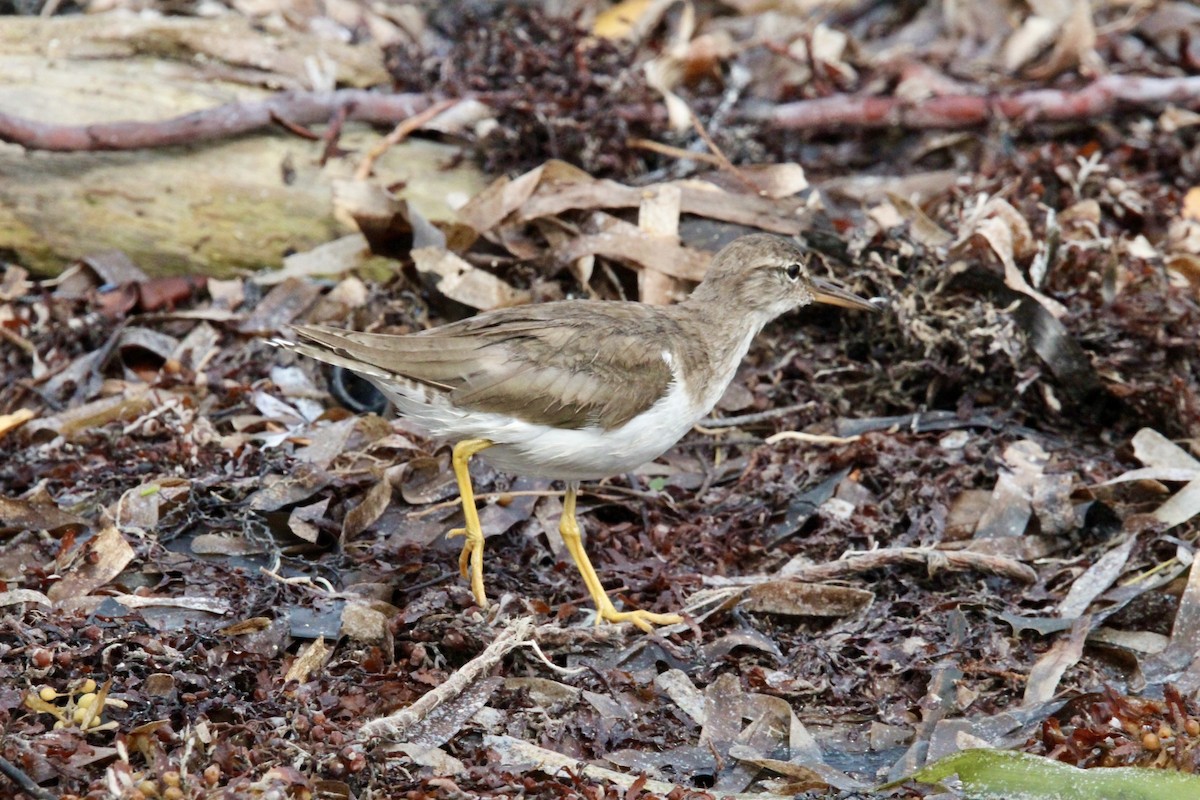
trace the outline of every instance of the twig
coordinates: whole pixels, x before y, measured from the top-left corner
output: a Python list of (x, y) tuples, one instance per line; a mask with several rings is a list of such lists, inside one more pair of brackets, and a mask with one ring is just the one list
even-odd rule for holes
[(380, 140), (366, 153), (355, 172), (355, 180), (364, 181), (371, 175), (376, 161), (389, 149), (404, 141), (407, 137), (446, 110), (454, 105), (459, 101), (451, 99), (443, 99), (399, 123), (388, 135)]
[[(483, 746), (498, 753), (501, 765), (512, 767), (519, 765), (525, 769), (536, 769), (551, 775), (572, 775), (581, 774), (591, 780), (607, 781), (627, 790), (640, 780), (640, 776), (628, 774), (580, 761), (577, 757), (565, 755), (510, 736), (489, 734), (484, 736)], [(687, 796), (692, 792), (688, 788), (659, 780), (649, 779), (640, 784), (640, 790), (663, 796)], [(793, 794), (782, 795), (767, 791), (752, 793), (729, 793), (721, 792), (719, 796), (739, 800), (780, 800)]]
[(325, 144), (318, 164), (323, 167), (331, 160), (341, 154), (337, 145), (344, 125), (353, 109), (353, 104), (345, 104), (336, 108), (329, 120), (323, 137)]
[(1036, 572), (1028, 565), (1007, 557), (969, 551), (956, 551), (927, 548), (908, 547), (883, 549), (862, 553), (856, 553), (835, 561), (800, 567), (784, 574), (731, 577), (704, 576), (703, 581), (705, 585), (718, 587), (748, 585), (783, 579), (814, 582), (827, 581), (899, 564), (925, 564), (931, 573), (942, 570), (961, 571), (977, 571), (1030, 583), (1036, 582)]
[(766, 411), (727, 417), (712, 417), (702, 420), (696, 427), (702, 426), (707, 429), (726, 428), (758, 424), (764, 422), (771, 421), (814, 406), (814, 401), (807, 401), (802, 403), (771, 409)]
[(389, 716), (372, 720), (362, 725), (358, 733), (359, 739), (383, 738), (399, 742), (405, 732), (426, 718), (441, 705), (460, 695), (487, 673), (509, 652), (529, 640), (533, 628), (532, 617), (521, 617), (516, 619), (480, 654), (466, 663), (443, 683), (428, 692), (411, 705)]
[(626, 143), (628, 147), (646, 150), (677, 159), (701, 162), (716, 167), (721, 167), (725, 163), (718, 157), (709, 153), (697, 152), (664, 144), (653, 140), (642, 138), (629, 138)]
[(1009, 94), (942, 95), (915, 102), (893, 97), (838, 95), (817, 99), (780, 104), (746, 115), (747, 119), (760, 119), (789, 130), (837, 131), (900, 127), (912, 129), (965, 129), (1000, 120), (1022, 126), (1042, 122), (1092, 120), (1107, 117), (1120, 108), (1137, 109), (1160, 108), (1170, 103), (1190, 108), (1200, 105), (1200, 76), (1172, 77), (1161, 78), (1123, 75), (1107, 75), (1078, 90), (1037, 89)]
[(0, 772), (10, 779), (19, 789), (37, 800), (55, 800), (55, 795), (37, 785), (30, 776), (6, 759), (0, 757)]
[(739, 182), (749, 189), (752, 194), (757, 195), (761, 193), (761, 189), (740, 169), (732, 163), (711, 137), (693, 110), (691, 117), (693, 127), (718, 161), (720, 168), (728, 172)]
[(523, 643), (522, 646), (532, 650), (543, 663), (546, 666), (556, 673), (568, 676), (578, 675), (588, 671), (587, 667), (580, 667), (572, 668), (562, 667), (554, 663), (542, 650), (537, 641), (532, 639)]
[(792, 440), (816, 444), (849, 444), (860, 440), (861, 436), (853, 436), (845, 437), (830, 435), (814, 434), (798, 431), (784, 431), (775, 434), (764, 440), (766, 444), (773, 445), (782, 441)]
[(260, 573), (283, 584), (305, 586), (332, 595), (338, 595), (337, 591), (329, 581), (323, 577), (314, 578), (307, 576), (283, 577), (278, 571), (281, 566), (281, 559), (276, 555), (271, 567), (259, 567)]
[(276, 119), (287, 119), (291, 124), (303, 125), (327, 122), (342, 109), (347, 109), (347, 119), (382, 124), (394, 124), (427, 109), (434, 100), (425, 94), (385, 94), (355, 89), (345, 89), (332, 92), (287, 92), (256, 103), (234, 103), (221, 105), (172, 118), (153, 122), (129, 121), (83, 125), (62, 125), (35, 121), (7, 114), (0, 114), (0, 140), (18, 144), (28, 149), (62, 152), (135, 150), (170, 146), (231, 137), (271, 126)]

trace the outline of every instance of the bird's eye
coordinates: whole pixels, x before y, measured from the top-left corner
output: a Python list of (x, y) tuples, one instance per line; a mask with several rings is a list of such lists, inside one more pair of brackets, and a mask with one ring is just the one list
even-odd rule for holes
[(788, 279), (795, 282), (800, 276), (802, 269), (801, 265), (797, 263), (793, 263), (786, 266), (784, 271)]

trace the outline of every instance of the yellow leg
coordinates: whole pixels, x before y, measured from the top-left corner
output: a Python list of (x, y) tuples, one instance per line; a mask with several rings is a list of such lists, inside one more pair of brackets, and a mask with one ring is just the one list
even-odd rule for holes
[(488, 603), (484, 588), (482, 564), (484, 538), (479, 519), (469, 472), (469, 461), (472, 456), (492, 446), (494, 442), (484, 439), (469, 439), (457, 443), (453, 448), (452, 463), (460, 494), (466, 527), (452, 530), (446, 535), (450, 538), (464, 535), (466, 539), (460, 555), (460, 571), (465, 578), (470, 572), (470, 582), (475, 601), (480, 608), (487, 609)]
[(652, 632), (652, 625), (667, 625), (682, 622), (683, 618), (676, 614), (658, 614), (642, 610), (618, 612), (607, 595), (583, 547), (575, 512), (577, 489), (576, 483), (569, 483), (565, 494), (563, 512), (560, 522), (560, 533), (580, 572), (583, 580), (597, 608), (597, 625), (602, 620), (615, 623), (630, 622), (646, 632)]

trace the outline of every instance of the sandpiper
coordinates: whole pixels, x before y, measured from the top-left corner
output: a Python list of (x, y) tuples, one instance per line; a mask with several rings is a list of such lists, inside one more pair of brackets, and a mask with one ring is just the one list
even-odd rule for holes
[(714, 408), (758, 332), (781, 313), (816, 302), (873, 311), (873, 304), (809, 273), (809, 256), (793, 243), (773, 235), (753, 234), (735, 240), (715, 255), (704, 279), (686, 300), (673, 306), (575, 300), (499, 309), (415, 334), (397, 335), (352, 332), (321, 326), (295, 325), (298, 342), (275, 340), (275, 344), (358, 373), (387, 395), (398, 411), (437, 437), (454, 442), (452, 460), (466, 524), (447, 535), (465, 537), (459, 565), (480, 607), (487, 608), (483, 577), (483, 536), (469, 473), (469, 459), (478, 454), (499, 470), (566, 481), (560, 532), (598, 611), (597, 621), (630, 622), (642, 629), (683, 621), (680, 615), (616, 610), (584, 550), (575, 512), (578, 483), (624, 473), (660, 456)]

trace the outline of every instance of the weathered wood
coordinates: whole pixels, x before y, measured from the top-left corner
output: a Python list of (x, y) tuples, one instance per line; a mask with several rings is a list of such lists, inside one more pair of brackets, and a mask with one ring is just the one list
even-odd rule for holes
[[(333, 212), (331, 182), (353, 176), (356, 152), (364, 152), (379, 135), (366, 125), (346, 124), (338, 143), (352, 155), (318, 165), (324, 143), (305, 140), (280, 130), (194, 146), (121, 153), (29, 153), (19, 146), (0, 143), (0, 251), (40, 273), (53, 274), (73, 258), (108, 249), (120, 249), (151, 274), (194, 273), (220, 275), (279, 264), (284, 255), (310, 248), (351, 231)], [(78, 124), (122, 120), (160, 120), (230, 102), (254, 102), (272, 95), (270, 87), (305, 88), (310, 64), (326, 70), (341, 84), (366, 85), (386, 79), (379, 50), (294, 33), (270, 34), (254, 30), (243, 20), (141, 19), (115, 16), (0, 20), (0, 112), (47, 122)], [(457, 154), (455, 147), (411, 140), (388, 152), (374, 167), (383, 185), (405, 185), (408, 200), (427, 217), (443, 219), (485, 184), (484, 178), (466, 162), (448, 173), (442, 169)]]

